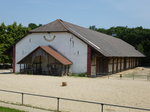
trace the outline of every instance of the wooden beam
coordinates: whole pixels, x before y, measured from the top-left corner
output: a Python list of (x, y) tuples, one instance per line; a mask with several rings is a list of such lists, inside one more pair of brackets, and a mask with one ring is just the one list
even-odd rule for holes
[(114, 73), (114, 57), (112, 57), (112, 73)]
[(134, 58), (134, 67), (136, 67), (136, 58)]
[(21, 72), (21, 63), (20, 65), (20, 74)]
[(122, 71), (122, 58), (120, 58), (120, 71)]
[(133, 69), (135, 65), (135, 58), (133, 58)]
[(109, 58), (106, 57), (105, 60), (105, 64), (104, 62), (105, 66), (105, 73), (109, 74), (108, 73), (108, 64)]
[(68, 76), (69, 73), (70, 65), (68, 65), (67, 74)]
[(133, 58), (131, 58), (132, 62), (131, 66), (132, 64), (132, 69), (133, 67)]
[(133, 58), (131, 58), (131, 68), (133, 68)]
[(87, 51), (87, 75), (90, 76), (91, 74), (91, 48), (92, 47), (88, 46)]
[(132, 68), (134, 67), (133, 64), (134, 66), (133, 57), (132, 59)]
[(132, 58), (130, 58), (131, 63), (131, 67), (129, 68), (132, 68)]
[(127, 64), (126, 57), (124, 57), (124, 70), (126, 70), (127, 66), (126, 68)]
[(116, 59), (116, 72), (118, 72), (118, 56)]
[(130, 58), (130, 68), (132, 68), (132, 58)]
[(134, 67), (136, 67), (136, 58), (134, 58)]
[(128, 58), (128, 68), (130, 68), (130, 58)]
[(136, 68), (138, 65), (138, 58), (136, 58)]

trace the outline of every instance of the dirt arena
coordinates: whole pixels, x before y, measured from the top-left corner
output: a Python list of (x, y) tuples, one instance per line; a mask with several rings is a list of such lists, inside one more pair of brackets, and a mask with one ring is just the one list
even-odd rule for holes
[[(150, 108), (150, 81), (144, 80), (122, 80), (118, 78), (99, 77), (97, 78), (90, 78), (68, 77), (64, 76), (64, 77), (43, 76), (37, 75), (31, 75), (9, 74), (4, 74), (2, 70), (0, 76), (0, 89), (10, 90), (17, 91), (26, 92), (45, 95), (62, 97), (69, 98), (84, 100), (94, 101), (113, 104), (124, 105), (129, 106), (133, 106), (145, 108)], [(80, 103), (68, 101), (64, 101), (60, 100), (60, 110), (72, 112), (100, 112), (100, 105), (96, 105), (83, 103)], [(56, 105), (57, 103), (55, 99), (42, 98), (24, 95), (24, 103), (36, 106), (47, 108), (56, 109)], [(9, 93), (0, 92), (0, 100), (15, 102), (21, 103), (21, 95), (20, 95)], [(133, 73), (146, 75), (150, 75), (150, 68), (140, 68), (140, 67), (120, 73), (124, 75)], [(139, 111), (128, 109), (117, 108), (106, 106), (104, 106), (104, 112), (142, 112), (144, 111)], [(63, 87), (61, 86), (62, 82), (67, 82), (67, 86)]]

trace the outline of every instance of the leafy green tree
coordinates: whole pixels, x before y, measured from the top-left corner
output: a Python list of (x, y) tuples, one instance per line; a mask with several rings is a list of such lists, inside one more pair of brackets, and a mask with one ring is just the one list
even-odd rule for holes
[(38, 27), (42, 26), (42, 24), (37, 25), (33, 23), (29, 23), (31, 24), (28, 24), (28, 27), (32, 29), (34, 29)]
[(0, 24), (0, 63), (10, 63), (12, 62), (12, 58), (9, 52), (7, 52), (10, 48), (11, 47), (19, 40), (25, 36), (30, 29), (31, 28), (25, 27), (23, 27), (20, 23), (18, 26), (16, 22), (15, 22), (11, 25), (6, 26), (4, 23)]
[(32, 23), (31, 22), (28, 26), (29, 28), (34, 29), (38, 27), (36, 24)]

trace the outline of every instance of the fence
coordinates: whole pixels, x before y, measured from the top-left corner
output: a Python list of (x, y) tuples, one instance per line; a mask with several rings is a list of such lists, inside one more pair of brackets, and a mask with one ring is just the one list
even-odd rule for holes
[(79, 102), (93, 104), (100, 105), (101, 106), (100, 111), (100, 112), (104, 112), (104, 106), (109, 106), (123, 108), (133, 109), (137, 110), (146, 111), (150, 111), (150, 109), (136, 107), (126, 106), (111, 104), (103, 103), (91, 101), (80, 100), (67, 98), (58, 97), (50, 96), (35, 94), (34, 94), (22, 92), (13, 91), (0, 89), (0, 91), (4, 92), (13, 93), (20, 94), (21, 96), (21, 104), (24, 105), (24, 95), (36, 96), (41, 97), (52, 98), (57, 100), (57, 104), (56, 105), (57, 107), (56, 108), (57, 112), (60, 112), (60, 108), (59, 110), (60, 106), (60, 102), (59, 104), (60, 100), (66, 100), (74, 102)]
[(122, 79), (126, 79), (137, 80), (141, 80), (150, 81), (150, 75), (146, 75), (132, 74), (127, 74), (125, 75), (119, 74), (115, 75), (108, 75), (108, 80), (109, 78)]

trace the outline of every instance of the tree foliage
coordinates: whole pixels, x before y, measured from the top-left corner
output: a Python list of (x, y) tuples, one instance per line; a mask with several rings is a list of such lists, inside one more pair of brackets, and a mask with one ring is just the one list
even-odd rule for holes
[[(40, 25), (32, 24), (32, 23), (27, 27), (22, 26), (21, 24), (17, 24), (16, 22), (12, 23), (14, 24), (8, 25), (7, 26), (3, 23), (0, 24), (0, 63), (11, 63), (12, 61), (12, 56), (10, 54), (10, 48), (12, 51), (11, 47), (18, 41), (26, 35), (27, 35), (28, 31), (34, 28), (36, 28)], [(8, 51), (9, 49), (9, 53)]]
[(31, 24), (28, 24), (28, 26), (30, 29), (34, 29), (38, 27), (42, 26), (42, 24), (37, 25), (33, 23), (29, 23)]

